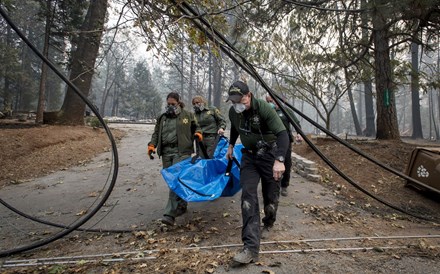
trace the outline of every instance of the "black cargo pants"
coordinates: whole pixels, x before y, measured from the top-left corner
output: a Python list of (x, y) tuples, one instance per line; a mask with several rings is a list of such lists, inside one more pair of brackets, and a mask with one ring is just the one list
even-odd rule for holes
[(273, 178), (273, 167), (275, 159), (274, 150), (266, 152), (262, 157), (258, 157), (256, 154), (244, 149), (241, 162), (240, 181), (242, 188), (242, 195), (241, 202), (243, 227), (242, 228), (242, 239), (244, 247), (255, 253), (259, 253), (260, 237), (260, 220), (258, 196), (258, 185), (261, 178), (262, 185), (262, 192), (265, 216), (262, 220), (265, 226), (272, 226), (276, 219), (276, 214), (280, 191), (280, 183)]
[(292, 143), (289, 143), (288, 149), (286, 153), (284, 165), (285, 165), (285, 171), (281, 180), (281, 187), (287, 188), (290, 184), (290, 180), (292, 164)]

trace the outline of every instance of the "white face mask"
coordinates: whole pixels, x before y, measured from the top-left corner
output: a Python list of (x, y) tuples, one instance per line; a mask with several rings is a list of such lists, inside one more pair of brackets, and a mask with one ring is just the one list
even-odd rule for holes
[(233, 103), (234, 111), (235, 109), (236, 113), (242, 113), (244, 110), (245, 112), (246, 106), (242, 103)]

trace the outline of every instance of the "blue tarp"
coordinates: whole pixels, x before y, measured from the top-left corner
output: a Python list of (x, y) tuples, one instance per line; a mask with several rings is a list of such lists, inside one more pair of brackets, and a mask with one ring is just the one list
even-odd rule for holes
[(181, 198), (188, 202), (192, 202), (213, 200), (222, 197), (234, 196), (241, 188), (239, 180), (240, 176), (239, 166), (236, 164), (241, 162), (241, 148), (244, 147), (240, 144), (235, 145), (234, 150), (234, 156), (238, 162), (232, 161), (230, 173), (226, 174), (227, 168), (229, 161), (225, 157), (229, 143), (227, 137), (220, 137), (220, 138), (212, 159), (207, 159), (197, 158), (194, 162), (190, 157), (176, 164), (162, 170), (161, 173), (169, 188), (175, 192)]

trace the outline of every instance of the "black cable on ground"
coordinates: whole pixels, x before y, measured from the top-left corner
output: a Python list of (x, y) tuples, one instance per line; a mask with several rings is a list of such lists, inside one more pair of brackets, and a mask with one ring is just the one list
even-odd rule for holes
[[(296, 123), (287, 113), (280, 102), (282, 102), (312, 124), (347, 147), (387, 170), (399, 176), (416, 183), (421, 183), (416, 180), (403, 174), (396, 170), (383, 164), (367, 155), (327, 130), (292, 106), (272, 91), (258, 74), (253, 67), (234, 47), (229, 41), (186, 3), (180, 3), (191, 12), (196, 19), (192, 19), (193, 23), (209, 37), (213, 42), (218, 44), (224, 53), (228, 55), (231, 59), (249, 74), (255, 78), (268, 92), (274, 99), (296, 130), (303, 138), (322, 159), (343, 178), (358, 189), (378, 201), (394, 209), (411, 216), (424, 220), (433, 221), (424, 217), (418, 216), (408, 212), (384, 201), (365, 190), (350, 178), (340, 174), (337, 167), (326, 158), (313, 143), (311, 143)], [(67, 229), (71, 229), (72, 227), (63, 225), (40, 219), (29, 215), (16, 209), (0, 199), (0, 203), (12, 211), (30, 220), (51, 226)], [(143, 230), (141, 229), (88, 229), (79, 227), (73, 230), (88, 232), (111, 233), (127, 233)], [(199, 24), (194, 21), (198, 18), (223, 41), (227, 44), (229, 48), (227, 48), (217, 41), (218, 40)], [(98, 111), (93, 108), (95, 107), (86, 101), (87, 104), (97, 116), (101, 123), (105, 125), (99, 115)], [(53, 67), (49, 65), (67, 84), (68, 80)], [(231, 50), (243, 60), (240, 61), (230, 52)], [(189, 15), (179, 6), (180, 10)], [(80, 97), (87, 100), (79, 93)], [(26, 43), (32, 48), (32, 44)], [(45, 59), (37, 53), (41, 59)], [(325, 159), (329, 161), (328, 163)]]
[[(214, 43), (219, 45), (220, 49), (234, 61), (238, 65), (248, 73), (256, 80), (260, 83), (263, 88), (272, 96), (284, 114), (295, 129), (303, 138), (306, 142), (318, 155), (323, 161), (331, 167), (334, 171), (357, 189), (370, 197), (383, 204), (400, 212), (413, 217), (427, 221), (436, 222), (440, 222), (437, 220), (409, 212), (378, 197), (362, 187), (333, 164), (307, 137), (301, 129), (288, 114), (280, 102), (287, 103), (272, 90), (259, 75), (255, 69), (239, 52), (235, 47), (202, 16), (184, 1), (178, 3), (174, 0), (172, 1), (184, 15), (188, 16), (195, 26), (201, 31)], [(366, 155), (356, 148), (352, 146), (347, 142), (343, 142), (343, 144), (359, 154), (365, 157), (374, 163), (403, 178), (416, 182), (418, 181), (395, 170)], [(292, 106), (288, 105), (292, 110), (299, 114), (312, 124), (322, 129), (322, 127)], [(342, 140), (325, 129), (325, 132), (338, 141), (342, 141)], [(241, 61), (236, 58), (231, 52), (233, 52), (240, 57)], [(207, 27), (205, 29), (197, 20)], [(227, 49), (222, 43), (225, 43), (228, 47)]]
[[(69, 226), (41, 219), (30, 215), (19, 210), (7, 203), (2, 199), (0, 197), (0, 204), (4, 205), (4, 206), (18, 215), (35, 222), (50, 226), (55, 227), (66, 229), (72, 228)], [(92, 228), (80, 228), (80, 227), (74, 230), (78, 231), (87, 232), (108, 233), (128, 233), (138, 231), (142, 231), (146, 229), (108, 229)]]
[(47, 238), (25, 246), (19, 247), (13, 249), (0, 251), (0, 257), (8, 256), (33, 249), (40, 247), (59, 239), (67, 235), (80, 227), (95, 215), (104, 204), (110, 195), (116, 182), (118, 171), (118, 156), (116, 143), (110, 130), (96, 108), (81, 92), (74, 84), (70, 81), (31, 43), (12, 21), (2, 7), (0, 5), (0, 13), (5, 20), (9, 25), (17, 34), (54, 72), (84, 101), (97, 117), (107, 134), (111, 143), (114, 160), (114, 166), (112, 180), (107, 190), (102, 197), (102, 199), (95, 208), (85, 215), (80, 219), (64, 230), (59, 232), (52, 236)]

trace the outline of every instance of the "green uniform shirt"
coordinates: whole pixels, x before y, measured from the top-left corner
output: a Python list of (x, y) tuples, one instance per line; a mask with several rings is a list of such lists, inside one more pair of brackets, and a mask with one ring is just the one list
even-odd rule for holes
[(266, 101), (252, 97), (251, 108), (241, 113), (236, 113), (233, 107), (230, 108), (229, 113), (229, 118), (231, 122), (231, 126), (238, 132), (243, 145), (246, 149), (255, 150), (257, 142), (262, 139), (269, 143), (276, 141), (276, 134), (286, 130), (284, 125), (276, 112)]
[(164, 119), (163, 122), (162, 132), (162, 136), (161, 141), (162, 139), (162, 145), (177, 144), (177, 117), (173, 118), (167, 117), (167, 119)]
[(204, 109), (203, 111), (195, 113), (196, 119), (204, 134), (217, 134), (218, 130), (221, 128), (225, 129), (226, 127), (226, 122), (223, 116), (219, 110), (217, 108), (213, 107), (209, 107), (208, 109)]
[[(164, 127), (167, 134), (172, 130), (168, 126), (175, 125), (175, 129), (176, 137), (177, 141), (178, 151), (180, 155), (190, 154), (194, 152), (193, 145), (193, 140), (195, 132), (203, 133), (202, 132), (193, 113), (187, 111), (181, 108), (181, 111), (176, 118), (170, 118), (163, 114), (157, 118), (157, 120), (153, 134), (150, 142), (148, 143), (154, 145), (157, 150), (157, 153), (160, 157), (162, 154), (162, 148), (164, 144), (163, 140)], [(175, 123), (169, 123), (170, 120), (175, 120)], [(168, 142), (170, 136), (165, 137)]]
[[(293, 136), (291, 130), (291, 125), (289, 120), (284, 114), (281, 109), (277, 108), (276, 111), (276, 112), (282, 121), (287, 131), (289, 136), (290, 142), (293, 142)], [(300, 125), (299, 121), (291, 109), (287, 108), (285, 108), (285, 109), (290, 117), (294, 120), (296, 124), (300, 127)]]

